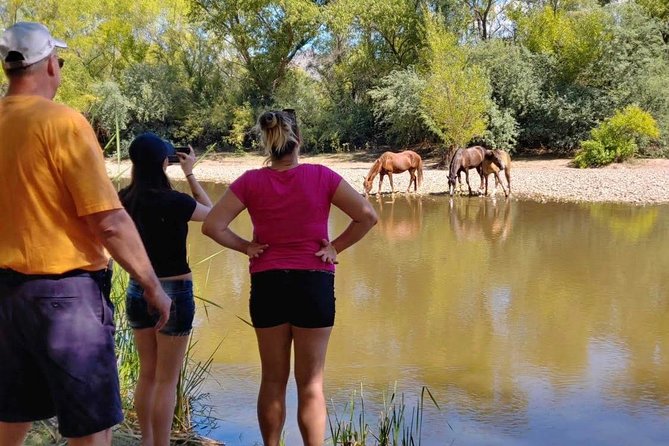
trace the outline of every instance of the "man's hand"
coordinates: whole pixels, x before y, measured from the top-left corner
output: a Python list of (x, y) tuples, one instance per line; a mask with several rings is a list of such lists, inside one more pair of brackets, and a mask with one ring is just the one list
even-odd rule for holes
[(162, 288), (158, 286), (151, 290), (144, 289), (144, 297), (150, 307), (149, 312), (153, 311), (158, 313), (159, 319), (155, 327), (156, 330), (163, 328), (169, 319), (172, 301)]

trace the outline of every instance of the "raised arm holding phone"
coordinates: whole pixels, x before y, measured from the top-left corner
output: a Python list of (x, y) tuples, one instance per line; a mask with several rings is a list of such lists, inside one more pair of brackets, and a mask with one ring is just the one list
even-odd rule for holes
[[(132, 163), (131, 183), (119, 193), (122, 202), (134, 221), (162, 287), (172, 300), (170, 318), (167, 324), (158, 332), (152, 329), (155, 323), (155, 315), (150, 312), (147, 304), (146, 291), (132, 274), (127, 293), (126, 308), (128, 319), (133, 331), (140, 362), (140, 372), (135, 394), (135, 407), (138, 415), (143, 445), (168, 446), (176, 399), (176, 387), (183, 362), (195, 313), (192, 275), (187, 259), (188, 221), (203, 221), (211, 208), (211, 201), (193, 174), (195, 155), (191, 146), (178, 151), (170, 144), (152, 133), (145, 133), (136, 137), (130, 145), (129, 152)], [(166, 174), (166, 167), (179, 162), (193, 196), (174, 190)]]

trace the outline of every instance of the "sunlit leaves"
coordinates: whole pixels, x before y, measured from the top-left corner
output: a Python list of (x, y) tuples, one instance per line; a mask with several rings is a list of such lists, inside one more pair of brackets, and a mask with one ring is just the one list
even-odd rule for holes
[(634, 156), (640, 144), (646, 144), (649, 140), (659, 138), (659, 132), (656, 122), (652, 116), (637, 106), (629, 106), (624, 109), (616, 112), (613, 116), (592, 130), (591, 139), (584, 141), (574, 160), (575, 164), (579, 167), (589, 167), (606, 165), (612, 162), (621, 162)]
[(275, 89), (284, 78), (288, 65), (300, 50), (318, 35), (320, 27), (321, 6), (316, 2), (309, 0), (236, 0), (232, 1), (210, 0), (192, 0), (195, 6), (194, 15), (205, 24), (207, 30), (230, 43), (247, 72), (253, 87), (248, 92), (253, 104), (270, 104)]
[(427, 38), (429, 46), (427, 84), (422, 96), (421, 102), (432, 128), (449, 148), (465, 146), (473, 137), (482, 135), (486, 128), (484, 114), (489, 107), (490, 93), (489, 85), (483, 71), (480, 67), (470, 63), (464, 50), (458, 46), (455, 36), (447, 32), (436, 18), (426, 21)]
[(549, 6), (528, 15), (516, 15), (517, 35), (519, 41), (531, 51), (535, 53), (549, 55), (555, 57), (560, 68), (558, 74), (560, 82), (569, 83), (578, 81), (578, 77), (582, 70), (600, 58), (603, 52), (604, 43), (611, 40), (612, 18), (602, 10), (598, 8), (572, 12), (559, 10), (554, 12)]

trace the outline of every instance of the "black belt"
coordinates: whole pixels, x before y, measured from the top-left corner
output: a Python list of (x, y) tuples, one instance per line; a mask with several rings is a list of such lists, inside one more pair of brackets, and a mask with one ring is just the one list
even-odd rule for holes
[(0, 282), (10, 286), (19, 286), (29, 281), (38, 280), (58, 280), (73, 277), (90, 277), (96, 282), (107, 299), (109, 299), (112, 287), (112, 283), (113, 264), (111, 258), (106, 269), (93, 271), (89, 271), (81, 269), (76, 269), (58, 274), (25, 274), (9, 269), (0, 268)]
[(96, 278), (104, 276), (106, 269), (94, 271), (89, 271), (81, 269), (77, 269), (58, 274), (25, 274), (9, 269), (4, 269), (0, 268), (0, 280), (9, 280), (13, 282), (23, 282), (35, 280), (57, 280), (70, 277), (81, 276), (89, 276), (93, 278)]

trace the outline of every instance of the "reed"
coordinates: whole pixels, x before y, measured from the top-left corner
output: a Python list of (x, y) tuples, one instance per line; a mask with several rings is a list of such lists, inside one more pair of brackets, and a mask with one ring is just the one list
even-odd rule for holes
[[(204, 361), (196, 361), (193, 356), (193, 349), (197, 343), (190, 339), (177, 387), (177, 401), (172, 429), (173, 440), (178, 441), (182, 444), (211, 444), (210, 440), (200, 436), (195, 432), (214, 429), (216, 422), (215, 418), (211, 416), (212, 408), (207, 402), (208, 394), (202, 392), (202, 385), (209, 374), (215, 351)], [(132, 329), (129, 325), (125, 312), (126, 294), (129, 278), (127, 273), (115, 264), (112, 285), (111, 299), (115, 310), (117, 364), (118, 368), (122, 402), (125, 416), (123, 424), (118, 428), (116, 434), (130, 438), (138, 438), (139, 429), (134, 404), (134, 391), (139, 374), (139, 359), (133, 336)]]
[[(332, 410), (328, 410), (328, 418), (330, 433), (330, 441), (333, 446), (421, 446), (421, 440), (424, 409), (427, 395), (435, 407), (440, 410), (439, 405), (427, 386), (423, 386), (416, 405), (409, 410), (403, 393), (397, 393), (396, 383), (392, 393), (383, 395), (383, 406), (377, 421), (376, 429), (370, 428), (366, 421), (364, 396), (362, 386), (358, 395), (355, 391), (343, 410), (343, 416), (339, 416), (333, 402)], [(359, 401), (359, 409), (356, 409), (356, 401)]]

